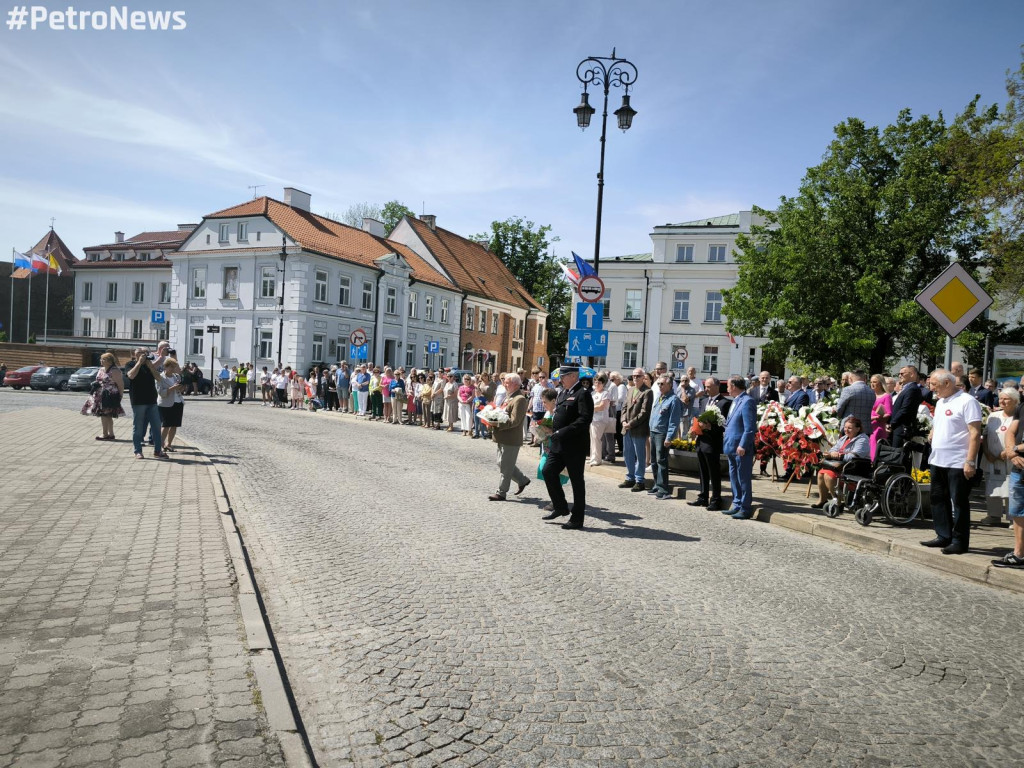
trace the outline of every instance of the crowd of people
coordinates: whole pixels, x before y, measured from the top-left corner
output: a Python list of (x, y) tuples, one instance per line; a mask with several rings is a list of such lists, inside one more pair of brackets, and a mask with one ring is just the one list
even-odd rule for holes
[[(628, 375), (564, 365), (550, 378), (538, 368), (494, 375), (445, 369), (424, 370), (343, 362), (299, 372), (288, 366), (258, 371), (250, 364), (223, 368), (218, 378), (231, 392), (231, 403), (257, 398), (263, 406), (354, 414), (370, 421), (457, 433), (471, 439), (490, 438), (498, 445), (499, 484), (489, 500), (504, 501), (514, 482), (517, 496), (531, 482), (515, 465), (521, 446), (536, 445), (545, 459), (540, 472), (552, 501), (548, 519), (570, 516), (564, 528), (582, 528), (585, 508), (584, 467), (624, 461), (625, 475), (618, 487), (648, 494), (659, 500), (671, 498), (668, 454), (681, 432), (694, 439), (701, 489), (691, 503), (743, 520), (753, 517), (752, 480), (761, 418), (766, 405), (773, 402), (793, 413), (803, 413), (825, 402), (833, 406), (839, 437), (816, 464), (819, 509), (834, 497), (838, 473), (851, 460), (873, 461), (881, 445), (920, 444), (921, 466), (930, 469), (931, 505), (935, 537), (922, 544), (952, 555), (968, 551), (970, 531), (969, 494), (976, 477), (984, 476), (988, 525), (1000, 525), (1006, 516), (1014, 526), (1015, 551), (992, 563), (998, 567), (1024, 568), (1024, 434), (1019, 387), (1014, 381), (1001, 389), (975, 369), (966, 374), (961, 364), (931, 372), (923, 385), (917, 368), (903, 365), (896, 377), (850, 370), (839, 379), (790, 377), (780, 392), (767, 371), (753, 377), (731, 376), (725, 383), (712, 375), (701, 380), (692, 366), (677, 381), (661, 361), (649, 372), (639, 367)], [(121, 403), (127, 375), (133, 414), (133, 449), (140, 459), (147, 427), (158, 458), (167, 458), (184, 412), (184, 396), (192, 385), (168, 342), (161, 342), (154, 355), (137, 348), (123, 375), (112, 352), (105, 353), (93, 392), (82, 411), (101, 417), (101, 440), (114, 440), (113, 422), (124, 413)], [(731, 503), (722, 501), (721, 457), (728, 463)], [(571, 485), (574, 503), (570, 509), (563, 488)], [(759, 469), (766, 476), (766, 458)]]

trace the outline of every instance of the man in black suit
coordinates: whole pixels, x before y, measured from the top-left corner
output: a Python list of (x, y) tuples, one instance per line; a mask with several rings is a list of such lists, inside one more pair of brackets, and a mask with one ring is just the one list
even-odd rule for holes
[(771, 374), (767, 371), (762, 371), (759, 375), (759, 385), (750, 389), (749, 394), (756, 404), (760, 404), (769, 401), (779, 402), (780, 398), (778, 391), (771, 385)]
[(590, 426), (593, 416), (593, 401), (590, 391), (582, 385), (579, 375), (579, 367), (566, 365), (559, 368), (559, 378), (561, 386), (552, 418), (552, 434), (542, 473), (553, 507), (552, 512), (542, 519), (552, 520), (570, 513), (559, 475), (563, 468), (567, 469), (573, 493), (573, 505), (569, 521), (561, 526), (566, 529), (582, 529), (585, 507), (585, 491), (584, 466), (590, 443)]
[[(721, 456), (723, 448), (724, 427), (702, 432), (696, 439), (696, 447), (700, 480), (700, 494), (689, 506), (704, 506), (713, 511), (721, 511), (723, 507), (721, 499)], [(705, 410), (715, 406), (722, 413), (723, 417), (727, 417), (731, 403), (727, 396), (720, 392), (721, 387), (718, 378), (710, 377), (704, 381), (704, 390), (709, 395)]]
[(995, 392), (989, 389), (983, 381), (981, 369), (973, 368), (969, 374), (969, 393), (982, 404), (990, 408), (994, 408), (997, 404), (998, 398)]
[(916, 435), (916, 430), (918, 410), (923, 400), (923, 393), (918, 383), (919, 373), (915, 366), (908, 365), (901, 368), (899, 372), (899, 378), (902, 385), (900, 392), (894, 400), (892, 414), (890, 420), (892, 446), (899, 447), (910, 440)]

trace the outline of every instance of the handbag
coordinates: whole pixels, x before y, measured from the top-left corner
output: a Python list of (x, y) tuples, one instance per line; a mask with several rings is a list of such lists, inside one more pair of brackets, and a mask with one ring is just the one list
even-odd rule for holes
[(101, 393), (101, 409), (115, 409), (120, 407), (122, 399), (121, 393), (104, 389)]

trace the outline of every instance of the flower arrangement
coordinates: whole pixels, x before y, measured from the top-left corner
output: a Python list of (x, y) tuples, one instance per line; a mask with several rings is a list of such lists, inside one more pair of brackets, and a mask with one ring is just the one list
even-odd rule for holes
[(794, 428), (787, 431), (782, 437), (778, 444), (778, 451), (783, 460), (801, 479), (806, 471), (811, 470), (821, 462), (822, 452), (820, 443), (821, 435), (819, 430), (817, 438), (810, 436), (807, 429)]
[(694, 439), (686, 438), (675, 438), (669, 442), (669, 446), (671, 449), (687, 451), (696, 451), (696, 442)]
[(823, 400), (811, 406), (804, 406), (797, 410), (787, 408), (775, 402), (762, 403), (758, 408), (759, 424), (755, 439), (756, 458), (760, 461), (767, 462), (778, 456), (801, 477), (808, 468), (820, 464), (823, 444), (836, 442), (839, 432), (839, 420), (833, 403)]
[(553, 432), (553, 420), (551, 414), (547, 414), (542, 420), (533, 422), (530, 428), (531, 433), (534, 435), (537, 441), (542, 443), (548, 440)]
[(911, 476), (914, 482), (921, 484), (930, 484), (931, 479), (929, 470), (922, 470), (915, 468), (911, 468)]
[(688, 432), (689, 435), (698, 436), (705, 434), (710, 434), (717, 430), (723, 430), (725, 426), (726, 420), (724, 416), (716, 406), (711, 406), (694, 419)]
[(509, 414), (502, 408), (496, 407), (492, 404), (488, 404), (479, 411), (479, 417), (486, 426), (491, 427), (507, 423), (510, 419)]
[(982, 428), (984, 429), (987, 424), (989, 418), (991, 414), (991, 408), (985, 404), (981, 404), (982, 422)]
[(924, 444), (923, 443), (927, 442), (927, 436), (932, 430), (934, 408), (926, 403), (921, 403), (918, 409), (916, 424), (916, 434), (912, 441)]

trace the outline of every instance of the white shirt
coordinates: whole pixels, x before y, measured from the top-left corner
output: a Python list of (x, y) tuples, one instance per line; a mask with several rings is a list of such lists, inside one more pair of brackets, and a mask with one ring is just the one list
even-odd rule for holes
[(968, 424), (981, 422), (982, 417), (980, 403), (968, 393), (959, 390), (947, 398), (941, 398), (936, 402), (932, 428), (932, 449), (929, 459), (931, 465), (946, 468), (961, 468), (968, 459), (970, 436)]
[(504, 402), (507, 397), (507, 391), (504, 385), (499, 384), (496, 391), (494, 402), (495, 407), (500, 407)]

